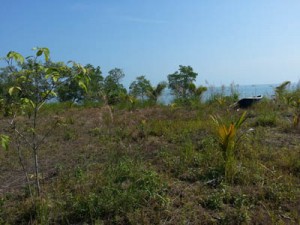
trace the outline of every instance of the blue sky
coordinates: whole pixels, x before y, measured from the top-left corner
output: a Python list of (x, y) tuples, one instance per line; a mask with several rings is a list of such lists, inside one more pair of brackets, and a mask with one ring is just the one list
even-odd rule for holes
[(123, 69), (126, 75), (123, 82), (127, 87), (137, 76), (144, 75), (155, 84), (163, 80), (167, 80), (167, 75), (176, 71), (179, 65), (191, 65), (198, 74), (197, 83), (205, 85), (206, 80), (211, 85), (227, 85), (233, 82), (240, 85), (281, 83), (286, 80), (297, 82), (300, 78), (300, 0), (184, 0), (48, 0), (20, 0), (8, 1), (0, 0), (0, 56), (4, 56), (8, 51), (13, 50), (27, 56), (33, 54), (31, 48), (36, 46), (49, 48), (51, 52), (51, 58), (55, 61), (63, 61), (74, 60), (82, 64), (90, 63), (96, 66), (100, 66), (105, 76), (110, 69), (117, 67)]

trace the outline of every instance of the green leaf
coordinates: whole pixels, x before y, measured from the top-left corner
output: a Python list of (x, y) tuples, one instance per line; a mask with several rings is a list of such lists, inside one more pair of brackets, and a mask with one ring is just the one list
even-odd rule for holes
[(50, 74), (54, 72), (58, 72), (59, 70), (56, 68), (52, 68), (54, 67), (50, 68), (46, 68), (45, 71), (47, 74)]
[(30, 107), (35, 108), (35, 103), (31, 100), (27, 98), (22, 98), (21, 101), (23, 105), (23, 106), (27, 107), (25, 106), (32, 106)]
[(41, 49), (37, 51), (36, 56), (40, 56), (44, 53), (43, 52)]
[(29, 100), (29, 102), (33, 109), (34, 107), (35, 109), (35, 103), (31, 100)]
[(51, 91), (50, 94), (51, 95), (55, 97), (57, 97), (57, 93), (55, 91)]
[(85, 92), (87, 92), (87, 88), (84, 82), (80, 80), (78, 83), (78, 84), (81, 88), (85, 90)]
[(10, 140), (9, 136), (5, 135), (0, 135), (1, 142), (1, 146), (6, 150), (8, 150)]
[(15, 59), (14, 60), (21, 63), (22, 65), (24, 62), (24, 57), (20, 54), (16, 52), (12, 51), (11, 51), (7, 54), (7, 58), (11, 59)]
[(55, 83), (59, 80), (60, 76), (61, 75), (57, 72), (56, 72), (52, 74), (52, 78)]
[(44, 47), (45, 48), (41, 48), (38, 47), (34, 48), (33, 49), (33, 50), (37, 50), (36, 56), (38, 57), (42, 55), (43, 54), (44, 54), (45, 60), (46, 61), (50, 60), (49, 59), (50, 53), (49, 49)]
[(24, 81), (28, 78), (25, 76), (20, 76), (18, 79), (18, 81)]
[[(52, 70), (54, 71), (50, 70), (45, 71), (48, 73), (45, 77), (47, 79), (49, 79), (51, 76), (51, 78), (54, 82), (55, 83), (59, 80), (61, 76), (59, 72)], [(52, 73), (49, 73), (50, 72)]]
[(52, 91), (46, 91), (42, 93), (41, 94), (41, 95), (43, 98), (47, 96), (52, 96), (57, 97), (56, 91), (55, 93), (52, 89)]
[(8, 90), (10, 96), (11, 94), (12, 96), (14, 89), (14, 87), (9, 88), (9, 92)]
[(48, 61), (50, 56), (50, 52), (48, 48), (43, 48), (43, 52), (45, 57), (45, 60)]
[(10, 87), (8, 91), (9, 95), (12, 95), (13, 93), (16, 89), (20, 91), (21, 91), (21, 88), (19, 87), (11, 87), (11, 89)]
[(239, 128), (246, 119), (246, 116), (247, 112), (246, 110), (236, 122), (235, 124), (236, 128)]

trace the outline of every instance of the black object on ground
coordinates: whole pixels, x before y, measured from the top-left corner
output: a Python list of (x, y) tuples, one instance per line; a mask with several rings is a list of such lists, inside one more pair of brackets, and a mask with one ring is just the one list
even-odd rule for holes
[(248, 97), (240, 99), (240, 100), (233, 104), (233, 107), (242, 108), (247, 108), (251, 106), (256, 102), (260, 101), (263, 97), (262, 95), (257, 95), (259, 96)]

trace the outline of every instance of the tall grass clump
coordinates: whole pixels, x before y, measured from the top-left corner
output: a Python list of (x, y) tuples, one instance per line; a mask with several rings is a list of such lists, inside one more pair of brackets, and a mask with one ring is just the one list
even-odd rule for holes
[(213, 87), (215, 86), (210, 86), (208, 89), (209, 94), (207, 97), (206, 103), (210, 105), (218, 106), (219, 107), (223, 107), (228, 106), (232, 104), (237, 101), (238, 101), (239, 97), (238, 86), (233, 83), (231, 83), (229, 87), (227, 87), (224, 85), (223, 85), (219, 88)]
[(255, 125), (258, 126), (267, 127), (271, 127), (276, 126), (278, 120), (277, 115), (277, 113), (275, 112), (269, 112), (271, 113), (266, 113), (258, 116), (258, 118), (256, 120)]
[(285, 81), (275, 89), (276, 96), (276, 100), (281, 106), (292, 109), (291, 110), (293, 115), (292, 121), (291, 119), (292, 127), (295, 128), (299, 128), (300, 120), (300, 91), (299, 84), (295, 89), (291, 90), (290, 88), (291, 82), (289, 81)]
[(292, 109), (293, 115), (292, 126), (295, 128), (299, 128), (300, 122), (300, 88), (297, 89), (288, 93), (287, 96), (289, 105)]

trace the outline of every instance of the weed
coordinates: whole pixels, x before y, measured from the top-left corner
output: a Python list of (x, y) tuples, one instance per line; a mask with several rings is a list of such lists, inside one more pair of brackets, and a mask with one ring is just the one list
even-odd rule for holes
[(76, 139), (77, 135), (75, 131), (73, 129), (69, 128), (67, 128), (64, 133), (63, 138), (64, 141), (68, 141)]
[(94, 128), (88, 131), (88, 132), (92, 137), (96, 137), (101, 135), (101, 129), (97, 127), (95, 128)]
[(192, 145), (191, 141), (187, 141), (183, 146), (182, 150), (181, 148), (180, 151), (180, 163), (182, 167), (186, 167), (184, 166), (187, 165), (191, 164), (194, 158), (195, 152), (193, 144)]
[(277, 114), (273, 112), (274, 113), (271, 112), (261, 115), (256, 119), (255, 126), (260, 126), (265, 127), (270, 126), (268, 127), (273, 127), (277, 125)]
[(247, 208), (241, 208), (243, 209), (233, 210), (231, 211), (226, 213), (225, 216), (224, 216), (219, 220), (218, 224), (227, 225), (234, 224), (236, 225), (249, 224), (250, 220), (250, 217), (249, 212)]
[(291, 169), (292, 173), (296, 176), (300, 176), (300, 159), (298, 158), (292, 158), (293, 160), (291, 165)]
[(163, 196), (161, 180), (155, 172), (150, 170), (146, 170), (141, 167), (141, 165), (128, 158), (123, 158), (116, 160), (119, 162), (111, 164), (103, 173), (101, 180), (98, 181), (102, 183), (100, 186), (91, 186), (89, 192), (79, 196), (79, 198), (72, 195), (70, 201), (74, 214), (70, 215), (73, 221), (81, 221), (79, 220), (91, 221), (108, 218), (114, 220), (119, 216), (124, 217), (128, 213), (133, 211), (152, 202), (159, 205), (165, 204), (166, 200)]
[(210, 195), (202, 202), (202, 206), (211, 210), (215, 210), (220, 209), (222, 208), (223, 200), (223, 195), (217, 192), (215, 193), (214, 193)]

